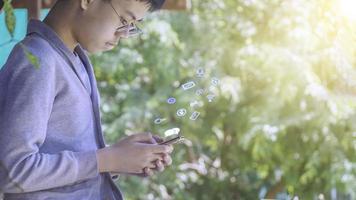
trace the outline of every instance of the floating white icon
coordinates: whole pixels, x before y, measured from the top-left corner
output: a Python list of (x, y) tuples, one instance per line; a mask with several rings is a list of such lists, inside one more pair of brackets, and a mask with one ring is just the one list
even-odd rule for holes
[(167, 99), (167, 103), (170, 104), (174, 104), (176, 101), (176, 99), (172, 97), (171, 97)]
[(203, 106), (203, 102), (195, 100), (190, 102), (190, 107), (194, 108), (195, 107), (202, 107)]
[(164, 133), (165, 137), (172, 136), (170, 135), (175, 135), (179, 134), (180, 130), (179, 128), (171, 128), (173, 129), (166, 130)]
[(204, 89), (199, 89), (197, 90), (196, 91), (196, 95), (200, 96), (203, 95), (204, 91)]
[(194, 111), (190, 117), (191, 120), (195, 120), (199, 117), (200, 113), (196, 111)]
[(203, 68), (198, 68), (196, 72), (196, 76), (199, 78), (200, 78), (204, 77), (205, 71)]
[(182, 85), (183, 90), (188, 90), (194, 87), (195, 87), (195, 83), (193, 81), (189, 81), (191, 82), (188, 82)]
[(199, 102), (196, 100), (190, 102), (190, 107), (194, 108), (195, 107), (199, 105)]
[(214, 100), (215, 96), (214, 94), (210, 94), (208, 95), (207, 96), (208, 102), (212, 102)]
[(212, 78), (211, 83), (213, 86), (218, 86), (220, 84), (220, 80), (216, 78)]
[(160, 124), (165, 121), (167, 120), (164, 118), (158, 118), (154, 120), (155, 125), (156, 124)]
[(187, 109), (185, 109), (181, 108), (183, 109), (178, 109), (177, 112), (177, 116), (181, 117), (185, 116), (187, 111), (185, 110)]

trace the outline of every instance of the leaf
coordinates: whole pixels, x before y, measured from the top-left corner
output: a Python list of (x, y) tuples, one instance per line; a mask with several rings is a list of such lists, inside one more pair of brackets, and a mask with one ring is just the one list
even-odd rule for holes
[(14, 14), (13, 8), (11, 4), (11, 0), (4, 0), (4, 4), (5, 18), (6, 26), (11, 36), (11, 38), (14, 38), (14, 33), (16, 22), (16, 18)]
[(41, 68), (40, 67), (39, 59), (33, 54), (29, 51), (25, 45), (21, 44), (21, 48), (22, 47), (29, 62), (37, 69)]

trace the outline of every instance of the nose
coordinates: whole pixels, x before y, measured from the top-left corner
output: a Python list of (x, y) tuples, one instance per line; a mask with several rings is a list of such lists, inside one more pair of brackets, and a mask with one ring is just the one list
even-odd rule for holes
[(115, 35), (119, 37), (117, 38), (129, 38), (129, 36), (130, 30), (128, 29), (124, 29), (126, 30), (117, 31)]

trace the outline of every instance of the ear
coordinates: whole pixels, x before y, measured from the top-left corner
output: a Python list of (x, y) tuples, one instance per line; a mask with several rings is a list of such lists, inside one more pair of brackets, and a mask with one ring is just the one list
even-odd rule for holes
[(96, 0), (80, 0), (80, 8), (84, 10), (87, 10), (90, 5), (91, 4)]

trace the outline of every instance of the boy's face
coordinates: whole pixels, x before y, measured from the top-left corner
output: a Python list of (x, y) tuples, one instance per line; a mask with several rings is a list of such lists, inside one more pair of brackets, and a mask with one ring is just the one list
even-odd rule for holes
[(142, 19), (148, 11), (149, 7), (146, 2), (142, 2), (135, 0), (111, 0), (111, 3), (103, 0), (80, 0), (82, 12), (79, 13), (73, 29), (73, 35), (83, 48), (92, 53), (107, 51), (113, 49), (119, 42), (120, 38), (124, 38), (127, 37), (127, 31), (121, 31), (124, 29), (117, 29), (123, 26)]

